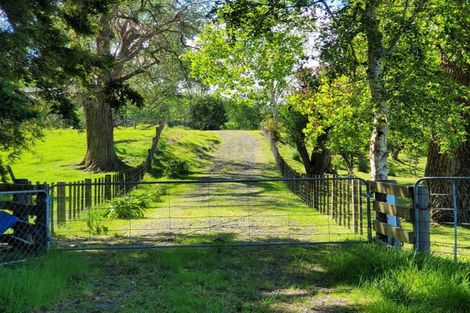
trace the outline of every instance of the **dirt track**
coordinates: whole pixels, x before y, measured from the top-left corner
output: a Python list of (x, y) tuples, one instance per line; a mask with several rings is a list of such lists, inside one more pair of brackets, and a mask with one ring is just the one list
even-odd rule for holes
[(209, 170), (204, 173), (205, 178), (219, 178), (230, 179), (253, 178), (269, 178), (278, 177), (275, 168), (271, 154), (265, 138), (259, 133), (251, 131), (236, 131), (226, 130), (217, 132), (220, 136), (222, 141), (212, 160), (213, 164)]

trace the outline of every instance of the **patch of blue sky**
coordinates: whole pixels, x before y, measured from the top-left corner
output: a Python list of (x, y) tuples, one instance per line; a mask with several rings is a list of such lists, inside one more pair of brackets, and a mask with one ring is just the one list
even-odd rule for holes
[(11, 24), (10, 23), (6, 14), (3, 10), (0, 9), (0, 31), (5, 32), (13, 32), (13, 29)]

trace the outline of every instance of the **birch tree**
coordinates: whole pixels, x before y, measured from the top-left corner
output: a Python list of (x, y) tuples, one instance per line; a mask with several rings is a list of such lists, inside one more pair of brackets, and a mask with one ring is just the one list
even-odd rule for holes
[[(371, 169), (371, 178), (375, 180), (384, 180), (388, 178), (387, 160), (388, 152), (388, 139), (390, 124), (390, 109), (387, 88), (384, 77), (384, 63), (394, 52), (403, 35), (407, 33), (416, 20), (426, 8), (427, 0), (381, 1), (377, 0), (359, 1), (349, 1), (345, 3), (337, 4), (327, 1), (279, 1), (275, 2), (261, 1), (254, 2), (241, 0), (228, 3), (225, 7), (221, 6), (221, 16), (232, 27), (236, 28), (261, 29), (268, 32), (272, 29), (275, 20), (289, 21), (288, 15), (296, 14), (308, 18), (315, 19), (324, 30), (319, 47), (327, 52), (323, 54), (325, 61), (330, 63), (333, 68), (346, 69), (352, 80), (358, 79), (355, 74), (357, 67), (365, 67), (366, 78), (369, 89), (371, 108), (373, 116), (369, 148), (369, 153)], [(367, 57), (366, 62), (359, 62), (356, 55), (363, 51)], [(261, 19), (254, 12), (274, 17), (270, 19)], [(256, 12), (252, 7), (259, 8)]]

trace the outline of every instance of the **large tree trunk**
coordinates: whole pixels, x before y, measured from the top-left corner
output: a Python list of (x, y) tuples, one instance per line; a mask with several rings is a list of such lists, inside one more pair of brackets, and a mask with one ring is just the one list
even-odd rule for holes
[(386, 180), (388, 176), (387, 163), (388, 150), (387, 143), (389, 128), (388, 123), (389, 111), (388, 104), (385, 97), (385, 89), (383, 79), (383, 63), (384, 51), (382, 39), (382, 35), (379, 29), (379, 22), (377, 18), (376, 5), (374, 1), (367, 1), (364, 22), (368, 45), (368, 72), (367, 72), (374, 117), (372, 135), (370, 141), (370, 151), (369, 151), (371, 170), (371, 178), (374, 180)]
[(324, 133), (317, 137), (315, 146), (312, 152), (311, 159), (312, 165), (310, 175), (322, 175), (326, 173), (331, 172), (330, 161), (331, 163), (331, 156), (330, 152), (326, 146), (328, 138), (328, 133)]
[[(435, 141), (429, 143), (428, 158), (425, 171), (425, 176), (430, 177), (441, 177), (470, 176), (470, 138), (468, 138), (463, 142), (451, 153), (442, 153), (439, 148), (439, 143)], [(454, 218), (453, 211), (445, 210), (441, 210), (447, 208), (452, 208), (453, 204), (452, 197), (452, 180), (442, 180), (432, 181), (426, 182), (431, 191), (431, 216), (434, 222), (443, 223), (453, 222)], [(470, 181), (455, 181), (457, 196), (457, 206), (459, 209), (459, 221), (462, 223), (470, 223)], [(466, 131), (470, 131), (469, 126)]]
[[(114, 127), (111, 107), (105, 100), (105, 95), (103, 91), (105, 84), (113, 79), (113, 74), (119, 73), (121, 65), (114, 65), (111, 71), (106, 74), (100, 74), (95, 77), (94, 82), (94, 95), (88, 97), (83, 101), (87, 138), (87, 151), (83, 160), (80, 164), (83, 169), (96, 172), (118, 170), (125, 168), (125, 164), (119, 159), (114, 150)], [(110, 51), (111, 47), (111, 40), (115, 37), (111, 27), (111, 15), (102, 15), (99, 21), (101, 28), (96, 37), (96, 50), (99, 55), (111, 57)]]
[(328, 138), (328, 134), (326, 132), (318, 137), (315, 146), (310, 157), (305, 143), (305, 136), (302, 132), (302, 134), (299, 138), (301, 139), (296, 142), (296, 147), (298, 152), (300, 156), (305, 169), (306, 175), (310, 177), (316, 175), (323, 175), (332, 172), (331, 165), (330, 167), (331, 159), (331, 155), (329, 151), (326, 146)]
[(122, 169), (126, 167), (124, 163), (118, 158), (114, 149), (114, 137), (113, 132), (114, 128), (111, 107), (105, 103), (104, 99), (98, 95), (97, 99), (88, 99), (83, 103), (85, 116), (87, 140), (87, 151), (84, 159), (80, 164), (83, 169), (90, 171), (109, 171)]
[[(430, 142), (429, 146), (427, 162), (425, 172), (425, 176), (431, 177), (454, 176), (463, 176), (470, 177), (470, 115), (464, 111), (462, 119), (466, 122), (465, 129), (467, 135), (466, 139), (462, 142), (450, 153), (444, 153), (440, 151), (439, 142), (434, 140)], [(450, 180), (429, 182), (429, 186), (431, 193), (431, 211), (433, 221), (441, 223), (454, 221), (453, 211), (444, 211), (438, 209), (445, 208), (452, 208), (452, 202), (451, 191), (452, 185)], [(457, 196), (457, 206), (459, 209), (459, 221), (462, 223), (470, 223), (470, 182), (466, 181), (456, 182)], [(445, 55), (442, 55), (441, 67), (449, 78), (467, 87), (470, 86), (470, 73), (467, 68), (460, 67), (448, 60)], [(456, 99), (456, 101), (461, 103), (466, 108), (470, 107), (469, 101), (464, 99)]]

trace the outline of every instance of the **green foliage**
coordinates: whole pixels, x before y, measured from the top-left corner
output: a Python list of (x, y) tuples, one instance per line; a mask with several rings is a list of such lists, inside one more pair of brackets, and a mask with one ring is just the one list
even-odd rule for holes
[(143, 107), (139, 107), (132, 105), (127, 105), (121, 108), (118, 112), (122, 120), (122, 125), (127, 126), (134, 126), (140, 124), (145, 124), (152, 125), (161, 120), (165, 121), (170, 127), (177, 126), (189, 126), (190, 97), (187, 97), (179, 95), (174, 96), (171, 94), (154, 94), (161, 90), (155, 89), (157, 90), (146, 90), (141, 92), (145, 97), (145, 104)]
[(128, 84), (121, 81), (114, 80), (109, 82), (106, 86), (104, 91), (105, 97), (104, 101), (109, 104), (110, 107), (117, 110), (127, 104), (134, 105), (138, 107), (142, 107), (144, 100), (141, 94), (134, 89)]
[[(324, 73), (320, 73), (317, 79), (317, 87), (307, 92), (295, 93), (289, 98), (289, 102), (293, 107), (292, 111), (297, 111), (297, 118), (293, 120), (293, 117), (288, 118), (293, 121), (288, 124), (292, 134), (299, 134), (300, 128), (314, 142), (317, 137), (326, 132), (328, 133), (328, 147), (333, 153), (349, 155), (364, 151), (369, 139), (369, 130), (371, 126), (371, 115), (368, 97), (367, 87), (361, 83), (350, 83), (345, 75), (337, 78), (333, 80), (329, 80)], [(292, 140), (296, 139), (291, 134)], [(308, 117), (308, 122), (304, 121)]]
[(34, 91), (35, 97), (44, 100), (47, 105), (46, 112), (62, 116), (69, 124), (76, 126), (78, 122), (74, 104), (70, 101), (70, 96), (63, 86), (75, 79), (82, 79), (88, 75), (83, 64), (89, 64), (89, 70), (103, 65), (102, 61), (85, 51), (78, 45), (72, 44), (73, 40), (91, 34), (94, 30), (92, 26), (94, 17), (100, 13), (106, 12), (113, 1), (88, 1), (85, 6), (82, 1), (69, 0), (64, 3), (49, 1), (1, 1), (0, 6), (1, 17), (0, 34), (0, 65), (2, 72), (0, 79), (0, 144), (0, 150), (7, 151), (16, 154), (27, 146), (34, 138), (33, 133), (38, 123), (39, 110), (36, 101), (31, 99), (27, 92)]
[(225, 110), (227, 114), (227, 121), (224, 126), (225, 129), (248, 129), (246, 130), (258, 129), (262, 120), (261, 110), (258, 106), (247, 101), (230, 101), (226, 100), (224, 103)]
[(216, 130), (220, 129), (227, 120), (227, 116), (225, 111), (225, 107), (223, 102), (220, 98), (205, 96), (207, 97), (198, 97), (194, 99), (191, 104), (189, 113), (190, 117), (189, 123), (192, 128), (203, 130)]
[(98, 235), (107, 235), (109, 229), (105, 224), (104, 226), (104, 221), (107, 217), (102, 211), (98, 210), (89, 210), (86, 215), (85, 217), (88, 230), (93, 234)]
[(221, 23), (207, 23), (199, 35), (196, 43), (197, 49), (184, 54), (184, 58), (190, 62), (191, 74), (194, 78), (200, 79), (203, 84), (216, 87), (217, 92), (240, 103), (247, 101), (254, 103), (262, 107), (264, 113), (268, 112), (272, 114), (276, 113), (288, 86), (287, 77), (293, 73), (295, 64), (303, 55), (302, 45), (304, 40), (301, 36), (295, 35), (288, 31), (280, 29), (272, 33), (270, 37), (253, 38), (250, 33), (241, 29), (235, 30), (228, 29)]
[(170, 178), (178, 178), (188, 173), (189, 171), (189, 165), (187, 161), (185, 160), (171, 158), (173, 159), (166, 160), (166, 162), (164, 162), (164, 168), (163, 172), (164, 176), (166, 176)]
[[(395, 166), (393, 162), (390, 162), (389, 164), (388, 171), (388, 175), (391, 176), (397, 176), (397, 174)], [(411, 173), (412, 175), (414, 174), (412, 173)]]
[(304, 142), (306, 136), (304, 132), (306, 129), (309, 121), (307, 115), (301, 113), (295, 106), (290, 105), (281, 107), (280, 114), (280, 118), (282, 121), (283, 130), (284, 130), (286, 134), (286, 138), (289, 143), (295, 147), (296, 144), (300, 142)]
[(264, 120), (263, 120), (261, 124), (262, 128), (268, 130), (271, 134), (273, 138), (275, 141), (279, 141), (281, 138), (281, 130), (282, 125), (280, 123), (276, 123), (272, 117), (269, 117)]
[(152, 190), (149, 195), (149, 200), (155, 202), (159, 202), (163, 201), (162, 197), (168, 194), (169, 186), (164, 184), (159, 184), (153, 187), (152, 186)]
[(149, 196), (142, 194), (130, 194), (123, 197), (113, 199), (110, 204), (109, 209), (104, 216), (109, 217), (115, 217), (121, 219), (134, 219), (143, 218), (146, 210), (149, 206)]
[(370, 169), (370, 166), (368, 158), (362, 153), (358, 155), (357, 162), (357, 168), (359, 172), (365, 173), (369, 173)]

